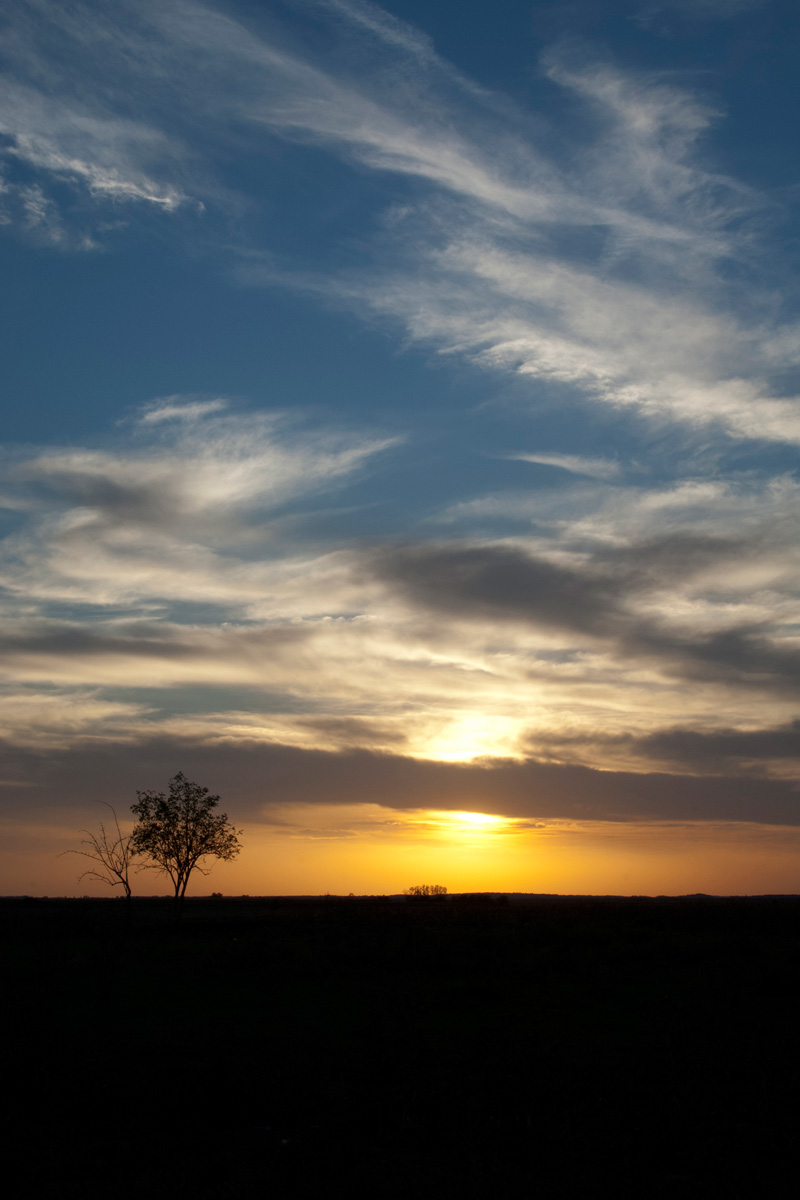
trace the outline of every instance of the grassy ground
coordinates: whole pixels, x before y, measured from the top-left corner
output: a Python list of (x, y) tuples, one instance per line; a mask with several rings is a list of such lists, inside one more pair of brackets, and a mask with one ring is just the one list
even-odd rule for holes
[(124, 901), (0, 900), (7, 978), (3, 1048), (4, 1091), (11, 1101), (13, 1195), (86, 1196), (295, 1197), (308, 1188), (392, 1197), (568, 1196), (597, 1193), (609, 1184), (617, 1194), (659, 1196), (796, 1194), (798, 1100), (800, 899), (686, 899), (530, 898), (526, 902), (453, 897), (412, 902), (366, 898), (188, 900), (177, 923), (168, 901), (134, 900), (128, 922)]

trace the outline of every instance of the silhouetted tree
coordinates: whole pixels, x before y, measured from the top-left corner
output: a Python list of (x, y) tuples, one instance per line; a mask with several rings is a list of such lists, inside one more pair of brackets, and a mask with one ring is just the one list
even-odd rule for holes
[(195, 869), (207, 876), (210, 870), (202, 865), (203, 858), (214, 858), (226, 861), (232, 860), (240, 851), (238, 836), (242, 831), (234, 828), (225, 813), (214, 813), (221, 797), (209, 794), (209, 789), (192, 782), (180, 772), (169, 781), (168, 794), (151, 791), (137, 791), (138, 802), (131, 807), (137, 819), (131, 840), (133, 850), (151, 860), (147, 865), (164, 872), (173, 883), (176, 901), (184, 897), (190, 876)]
[(426, 885), (415, 885), (407, 889), (404, 894), (416, 897), (443, 896), (447, 894), (447, 887), (440, 885), (434, 885), (428, 884)]
[(89, 848), (85, 850), (72, 850), (63, 852), (85, 857), (95, 863), (94, 867), (83, 872), (79, 878), (79, 882), (87, 877), (95, 878), (113, 887), (122, 885), (127, 900), (131, 895), (131, 888), (129, 880), (131, 865), (138, 851), (132, 846), (132, 835), (122, 835), (115, 810), (110, 804), (106, 804), (112, 813), (114, 821), (114, 831), (108, 831), (102, 822), (98, 834), (88, 830), (82, 830), (86, 835), (81, 844)]

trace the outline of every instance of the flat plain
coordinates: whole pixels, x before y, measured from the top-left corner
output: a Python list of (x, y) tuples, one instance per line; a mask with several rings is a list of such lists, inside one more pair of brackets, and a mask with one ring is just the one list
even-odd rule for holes
[(393, 1196), (459, 1197), (594, 1194), (600, 1189), (649, 1196), (795, 1194), (798, 1121), (800, 898), (453, 896), (413, 901), (394, 897), (224, 898), (188, 899), (178, 921), (168, 900), (12, 899), (0, 900), (6, 979), (2, 1061), (10, 1118), (12, 1194), (227, 1197), (294, 1196), (311, 1189)]

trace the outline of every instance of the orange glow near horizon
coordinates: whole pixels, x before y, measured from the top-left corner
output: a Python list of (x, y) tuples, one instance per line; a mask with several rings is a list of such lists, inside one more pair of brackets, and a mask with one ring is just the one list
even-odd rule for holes
[[(800, 833), (799, 829), (747, 825), (667, 824), (550, 821), (541, 822), (469, 811), (427, 810), (397, 811), (372, 804), (341, 806), (292, 805), (266, 814), (267, 822), (246, 826), (238, 861), (214, 864), (210, 876), (194, 875), (188, 894), (207, 895), (213, 890), (228, 895), (396, 894), (417, 883), (441, 883), (451, 892), (541, 892), (567, 894), (657, 895), (701, 892), (729, 894), (797, 893), (800, 889)], [(4, 842), (2, 892), (7, 895), (116, 895), (113, 891), (89, 880), (78, 883), (82, 862), (70, 854), (60, 858), (48, 848), (75, 849), (79, 842), (73, 829), (28, 830), (21, 826)], [(134, 877), (136, 894), (166, 894), (168, 885), (152, 871)]]

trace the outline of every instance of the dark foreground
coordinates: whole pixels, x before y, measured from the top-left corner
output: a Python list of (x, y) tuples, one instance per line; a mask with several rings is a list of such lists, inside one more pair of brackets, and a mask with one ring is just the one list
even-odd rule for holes
[(596, 1196), (602, 1190), (647, 1197), (794, 1195), (797, 1183), (800, 1022), (800, 898), (694, 899), (531, 898), (525, 903), (454, 897), (405, 903), (380, 899), (188, 900), (179, 923), (164, 900), (135, 900), (128, 928), (124, 901), (0, 900), (6, 974), (2, 1089), (13, 1107), (3, 1176), (16, 1178), (14, 1196), (295, 1197), (308, 1191), (389, 1197)]

